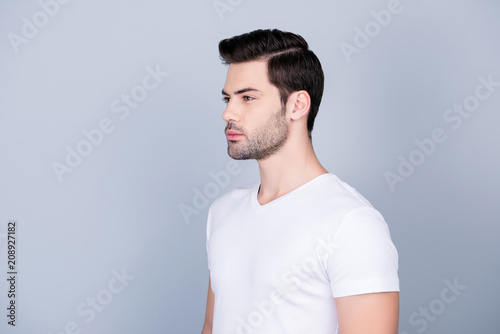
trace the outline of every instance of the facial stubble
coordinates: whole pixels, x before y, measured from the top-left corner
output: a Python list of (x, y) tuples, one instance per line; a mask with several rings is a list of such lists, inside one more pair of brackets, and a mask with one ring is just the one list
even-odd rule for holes
[[(269, 157), (280, 150), (286, 141), (288, 136), (288, 125), (285, 118), (285, 108), (283, 105), (282, 108), (272, 115), (263, 127), (256, 129), (253, 133), (249, 134), (243, 132), (245, 139), (236, 141), (232, 141), (228, 140), (228, 153), (231, 158), (238, 160), (246, 160), (250, 159), (263, 160)], [(243, 130), (230, 122), (225, 129), (233, 129), (237, 131)]]

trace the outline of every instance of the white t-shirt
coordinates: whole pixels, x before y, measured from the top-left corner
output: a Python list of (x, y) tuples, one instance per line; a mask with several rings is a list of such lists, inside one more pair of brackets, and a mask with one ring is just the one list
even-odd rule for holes
[(263, 205), (258, 202), (257, 195), (260, 184), (234, 190), (217, 199), (209, 210), (207, 226), (207, 250), (212, 290), (215, 296), (213, 327), (213, 334), (248, 334), (253, 333), (286, 334), (331, 334), (339, 332), (334, 298), (376, 292), (399, 291), (398, 266), (398, 253), (392, 242), (387, 224), (377, 210), (360, 194), (333, 174), (329, 173), (319, 176), (289, 193)]

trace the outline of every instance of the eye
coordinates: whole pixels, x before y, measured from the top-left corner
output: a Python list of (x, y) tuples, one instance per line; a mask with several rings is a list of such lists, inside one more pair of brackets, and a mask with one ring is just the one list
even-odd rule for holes
[(254, 97), (248, 96), (243, 96), (243, 99), (246, 101), (251, 101), (255, 99)]
[(229, 97), (222, 97), (222, 101), (227, 104), (229, 101), (230, 100)]

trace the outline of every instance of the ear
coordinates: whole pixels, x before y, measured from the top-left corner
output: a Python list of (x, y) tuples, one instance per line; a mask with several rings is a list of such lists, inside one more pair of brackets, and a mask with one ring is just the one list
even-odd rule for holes
[(302, 91), (297, 91), (292, 93), (289, 97), (287, 103), (291, 109), (290, 118), (292, 120), (299, 120), (308, 115), (310, 107), (311, 102), (309, 93), (304, 90), (300, 90)]

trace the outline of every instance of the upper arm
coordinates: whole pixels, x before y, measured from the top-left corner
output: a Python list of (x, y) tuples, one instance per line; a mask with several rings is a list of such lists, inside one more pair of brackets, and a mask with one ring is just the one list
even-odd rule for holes
[(380, 293), (371, 293), (335, 298), (339, 328), (339, 334), (397, 334), (398, 330), (399, 308), (399, 292), (384, 292)]
[(206, 309), (205, 320), (202, 332), (202, 334), (211, 334), (212, 332), (213, 319), (214, 309), (214, 303), (215, 297), (211, 287), (211, 280), (209, 275), (209, 277), (208, 291)]

